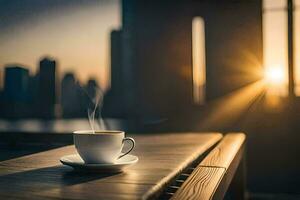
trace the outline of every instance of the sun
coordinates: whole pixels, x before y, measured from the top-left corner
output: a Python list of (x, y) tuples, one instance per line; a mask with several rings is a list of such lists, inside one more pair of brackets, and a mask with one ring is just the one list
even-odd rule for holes
[(285, 75), (283, 68), (279, 67), (270, 67), (265, 70), (265, 79), (268, 84), (273, 85), (281, 85), (285, 83), (285, 77), (284, 73)]

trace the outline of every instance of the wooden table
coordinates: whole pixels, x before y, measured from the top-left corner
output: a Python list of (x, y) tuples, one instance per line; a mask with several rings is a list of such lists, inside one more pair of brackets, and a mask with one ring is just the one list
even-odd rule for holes
[(136, 142), (136, 147), (132, 154), (139, 156), (139, 162), (135, 165), (127, 169), (124, 173), (114, 174), (93, 174), (79, 173), (66, 166), (64, 166), (59, 162), (59, 158), (66, 155), (75, 153), (74, 146), (68, 146), (34, 154), (0, 162), (0, 199), (100, 199), (145, 199), (155, 197), (171, 180), (200, 156), (206, 153), (222, 139), (222, 134), (216, 133), (179, 133), (173, 134), (129, 135), (135, 138)]

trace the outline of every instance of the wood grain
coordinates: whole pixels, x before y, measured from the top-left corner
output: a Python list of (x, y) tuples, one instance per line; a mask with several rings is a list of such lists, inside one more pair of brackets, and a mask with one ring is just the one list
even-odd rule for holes
[(222, 140), (205, 158), (200, 164), (202, 166), (211, 166), (222, 167), (227, 168), (235, 157), (237, 153), (244, 143), (245, 141), (245, 134), (241, 133), (235, 133), (233, 134), (227, 134)]
[(171, 180), (199, 156), (206, 152), (222, 138), (222, 135), (218, 133), (183, 133), (173, 134), (134, 135), (129, 135), (135, 138), (137, 145), (132, 154), (139, 156), (139, 162), (135, 165), (127, 169), (124, 173), (114, 174), (91, 174), (74, 172), (71, 168), (61, 165), (59, 158), (65, 155), (76, 153), (74, 146), (68, 146), (4, 161), (0, 162), (0, 199), (34, 199), (139, 199), (143, 199), (150, 198), (159, 191)]
[[(231, 187), (231, 190), (234, 191), (233, 199), (238, 199), (242, 200), (245, 199), (245, 160), (244, 156), (245, 142), (245, 135), (243, 134), (227, 134), (224, 138), (224, 143), (226, 142), (228, 146), (236, 147), (231, 149), (235, 152), (235, 156), (233, 158), (233, 152), (229, 153), (227, 157), (231, 157), (227, 159), (219, 159), (226, 161), (222, 163), (224, 165), (219, 167), (224, 167), (225, 165), (226, 172), (220, 183), (220, 185), (217, 189), (214, 196), (214, 199), (223, 199), (229, 187)], [(223, 141), (223, 139), (220, 144), (220, 146), (222, 145)], [(231, 161), (230, 163), (227, 161)], [(240, 168), (240, 170), (237, 169)]]
[(194, 199), (202, 199), (200, 200), (212, 199), (213, 196), (215, 191), (218, 186), (220, 181), (225, 173), (225, 169), (221, 168), (211, 167), (199, 167), (194, 170), (194, 171), (190, 177), (183, 184), (174, 195), (172, 199), (177, 200), (187, 199), (185, 200)]
[[(236, 173), (238, 167), (243, 157), (244, 149), (245, 135), (241, 133), (239, 134), (227, 134), (221, 141), (204, 159), (195, 169), (183, 184), (174, 195), (171, 199), (180, 199), (184, 200), (189, 199), (199, 199), (203, 200), (218, 199), (223, 199)], [(237, 178), (234, 180), (243, 180), (240, 182), (232, 185), (241, 185), (243, 186), (238, 188), (243, 192), (236, 191), (239, 195), (239, 199), (243, 199), (244, 186), (242, 182), (245, 179), (241, 178)], [(244, 172), (239, 172), (238, 175), (242, 176)], [(243, 170), (242, 165), (239, 169)]]

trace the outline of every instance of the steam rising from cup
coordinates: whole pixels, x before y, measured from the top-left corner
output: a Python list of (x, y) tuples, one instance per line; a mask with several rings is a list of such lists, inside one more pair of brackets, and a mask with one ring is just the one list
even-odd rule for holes
[(102, 113), (101, 115), (102, 110), (103, 100), (104, 94), (102, 90), (98, 87), (97, 86), (93, 89), (95, 89), (95, 94), (93, 95), (89, 94), (85, 89), (81, 87), (79, 83), (77, 81), (77, 85), (80, 90), (84, 93), (88, 100), (87, 110), (88, 118), (91, 129), (94, 134), (95, 132), (95, 130), (107, 130), (106, 125), (102, 117)]

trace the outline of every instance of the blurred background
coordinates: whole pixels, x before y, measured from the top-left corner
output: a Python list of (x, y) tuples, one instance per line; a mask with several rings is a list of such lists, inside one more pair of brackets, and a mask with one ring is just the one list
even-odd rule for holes
[(247, 181), (249, 194), (252, 199), (300, 199), (300, 165), (299, 156), (300, 126), (298, 121), (300, 114), (300, 0), (180, 0), (176, 1), (100, 0), (53, 0), (49, 1), (29, 0), (0, 0), (0, 121), (1, 149), (0, 160), (3, 160), (72, 143), (71, 131), (81, 129), (90, 129), (89, 115), (92, 110), (97, 119), (103, 117), (102, 129), (119, 129), (146, 134), (156, 132), (219, 131), (223, 133), (237, 131), (245, 132), (248, 138), (247, 149)]

